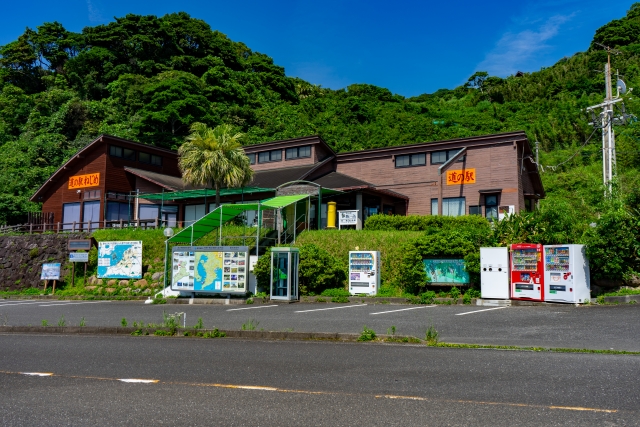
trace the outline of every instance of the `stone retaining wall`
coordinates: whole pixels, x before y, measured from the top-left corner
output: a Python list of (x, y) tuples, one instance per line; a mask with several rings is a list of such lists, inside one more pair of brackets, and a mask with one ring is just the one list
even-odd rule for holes
[(40, 276), (43, 263), (62, 263), (61, 278), (70, 273), (71, 265), (68, 261), (69, 256), (68, 245), (68, 239), (87, 239), (88, 235), (84, 233), (65, 233), (63, 234), (37, 234), (14, 236), (0, 236), (0, 291), (18, 290), (31, 287), (38, 287), (43, 285)]

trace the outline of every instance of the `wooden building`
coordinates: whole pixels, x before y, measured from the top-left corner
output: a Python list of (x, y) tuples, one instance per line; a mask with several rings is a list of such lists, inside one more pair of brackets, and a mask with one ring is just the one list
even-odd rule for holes
[[(497, 219), (501, 212), (516, 212), (533, 209), (535, 200), (544, 197), (544, 189), (532, 156), (530, 145), (524, 131), (375, 149), (336, 154), (318, 135), (263, 143), (244, 147), (255, 172), (254, 181), (246, 189), (225, 192), (222, 203), (243, 203), (273, 197), (280, 186), (302, 180), (341, 192), (323, 200), (311, 211), (311, 215), (320, 215), (319, 227), (326, 225), (326, 201), (336, 201), (339, 210), (358, 210), (362, 221), (372, 214), (429, 214), (456, 215), (475, 214)], [(186, 186), (181, 180), (176, 152), (106, 135), (102, 135), (77, 153), (59, 169), (37, 190), (30, 200), (42, 203), (42, 212), (62, 229), (87, 229), (139, 221), (176, 226), (188, 225), (215, 207), (213, 190)]]

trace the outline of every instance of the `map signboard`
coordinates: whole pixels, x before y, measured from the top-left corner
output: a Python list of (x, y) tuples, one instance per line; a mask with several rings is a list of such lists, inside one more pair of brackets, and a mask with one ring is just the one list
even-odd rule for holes
[(424, 259), (423, 261), (425, 270), (430, 279), (430, 284), (453, 284), (464, 285), (470, 283), (469, 275), (465, 268), (465, 263), (464, 259)]
[(142, 241), (115, 241), (113, 242), (99, 242), (98, 249), (98, 278), (117, 279), (137, 279), (142, 278)]
[(248, 265), (248, 247), (244, 246), (177, 246), (172, 249), (172, 270), (171, 289), (178, 291), (217, 293), (247, 293)]
[(59, 263), (46, 263), (42, 265), (41, 280), (59, 280), (60, 276), (60, 272), (61, 264)]

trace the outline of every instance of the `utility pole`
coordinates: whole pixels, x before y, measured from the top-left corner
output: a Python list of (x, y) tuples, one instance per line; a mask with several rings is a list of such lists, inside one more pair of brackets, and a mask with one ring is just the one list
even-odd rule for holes
[[(592, 120), (591, 124), (601, 128), (602, 132), (603, 175), (603, 183), (605, 187), (605, 195), (610, 194), (612, 183), (615, 173), (616, 168), (615, 159), (615, 137), (613, 129), (614, 117), (614, 104), (623, 101), (619, 96), (620, 92), (620, 87), (618, 87), (617, 95), (614, 99), (612, 91), (611, 68), (611, 54), (620, 54), (621, 52), (606, 46), (598, 44), (608, 52), (608, 59), (604, 69), (606, 93), (604, 101), (600, 104), (585, 109), (592, 114)], [(627, 115), (624, 112), (624, 104), (621, 105), (622, 116), (614, 118), (618, 122), (625, 123)], [(595, 111), (600, 111), (599, 118), (596, 118)], [(621, 82), (618, 78), (617, 85)]]

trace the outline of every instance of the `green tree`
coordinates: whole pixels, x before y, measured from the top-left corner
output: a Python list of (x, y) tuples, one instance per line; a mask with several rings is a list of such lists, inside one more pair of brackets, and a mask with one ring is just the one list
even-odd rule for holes
[(245, 154), (240, 141), (244, 137), (242, 133), (234, 133), (231, 125), (219, 125), (212, 129), (202, 123), (197, 122), (192, 124), (191, 131), (178, 151), (179, 155), (179, 166), (182, 172), (183, 180), (192, 185), (206, 185), (215, 187), (215, 204), (220, 205), (220, 190), (224, 187), (240, 187), (249, 183), (253, 177), (253, 171), (250, 166), (249, 158)]

